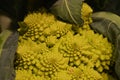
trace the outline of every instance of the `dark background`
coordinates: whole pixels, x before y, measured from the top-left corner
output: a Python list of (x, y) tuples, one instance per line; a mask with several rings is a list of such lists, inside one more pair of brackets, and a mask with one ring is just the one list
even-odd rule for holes
[(107, 11), (112, 12), (120, 16), (120, 0), (85, 0), (85, 2), (86, 2), (93, 8), (94, 12), (99, 11)]
[[(0, 0), (0, 14), (4, 14), (11, 17), (12, 18), (19, 20), (17, 21), (22, 21), (24, 17), (28, 12), (29, 11), (35, 11), (39, 9), (39, 8), (43, 6), (47, 8), (47, 9), (51, 7), (52, 3), (53, 5), (55, 1), (58, 1), (56, 0)], [(85, 2), (86, 2), (93, 8), (94, 12), (99, 11), (107, 11), (112, 12), (118, 15), (120, 15), (120, 0), (85, 0)]]

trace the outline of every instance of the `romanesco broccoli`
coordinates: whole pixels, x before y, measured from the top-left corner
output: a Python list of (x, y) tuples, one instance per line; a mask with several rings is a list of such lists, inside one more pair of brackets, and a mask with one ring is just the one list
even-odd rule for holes
[[(52, 14), (44, 12), (43, 13), (37, 12), (29, 14), (28, 15), (24, 20), (24, 22), (26, 25), (26, 27), (24, 31), (24, 34), (20, 34), (18, 48), (17, 50), (15, 63), (16, 75), (17, 75), (16, 80), (20, 80), (17, 78), (22, 77), (22, 80), (26, 80), (35, 76), (39, 76), (40, 77), (32, 80), (40, 80), (42, 76), (43, 78), (41, 79), (46, 80), (103, 80), (103, 78), (101, 74), (105, 70), (109, 70), (109, 66), (110, 66), (113, 48), (112, 44), (104, 37), (100, 34), (96, 33), (91, 29), (89, 25), (92, 21), (91, 15), (92, 13), (92, 9), (85, 3), (83, 3), (82, 12), (82, 17), (84, 21), (84, 23), (83, 27), (80, 27), (72, 24), (70, 24), (57, 20)], [(23, 26), (19, 26), (21, 27), (18, 29), (19, 33), (22, 33)], [(28, 69), (31, 73), (25, 73)], [(75, 26), (77, 27), (77, 33), (74, 28), (75, 28)], [(23, 78), (25, 77), (26, 79)]]

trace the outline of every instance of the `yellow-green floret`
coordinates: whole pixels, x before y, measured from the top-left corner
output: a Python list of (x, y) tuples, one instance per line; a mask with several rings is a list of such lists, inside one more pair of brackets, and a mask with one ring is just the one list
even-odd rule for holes
[[(70, 31), (72, 26), (71, 24), (67, 24), (67, 23), (56, 20), (54, 16), (53, 15), (49, 13), (44, 13), (46, 12), (42, 13), (44, 14), (37, 12), (29, 14), (25, 17), (24, 22), (25, 23), (19, 23), (22, 24), (27, 24), (24, 26), (21, 25), (19, 29), (17, 30), (20, 32), (24, 30), (25, 33), (22, 35), (21, 34), (21, 39), (25, 39), (30, 38), (30, 39), (39, 43), (40, 42), (45, 42), (47, 37), (52, 36), (57, 36), (55, 37), (59, 38), (63, 36), (69, 31)], [(26, 27), (26, 28), (23, 27), (27, 26)]]
[(69, 58), (69, 65), (72, 66), (77, 66), (78, 67), (81, 63), (87, 65), (91, 63), (89, 59), (91, 59), (87, 56), (87, 52), (85, 56), (85, 53), (84, 55), (80, 53), (85, 50), (85, 51), (90, 49), (91, 47), (87, 42), (87, 40), (78, 34), (77, 35), (73, 35), (73, 33), (69, 32), (71, 33), (69, 33), (65, 36), (62, 38), (61, 43), (58, 48), (59, 48), (59, 50), (63, 55), (65, 57)]
[(50, 80), (50, 79), (43, 76), (37, 76), (33, 74), (32, 73), (30, 70), (16, 70), (16, 75), (15, 80)]
[(92, 68), (87, 67), (83, 66), (78, 67), (80, 68), (72, 67), (68, 68), (68, 74), (72, 76), (72, 79), (70, 80), (103, 80), (101, 74), (97, 72), (97, 71)]
[(30, 70), (34, 73), (37, 74), (39, 73), (36, 73), (36, 69), (38, 72), (39, 70), (37, 66), (34, 65), (40, 62), (39, 61), (41, 56), (41, 54), (42, 54), (49, 51), (48, 50), (48, 49), (44, 43), (38, 44), (34, 42), (30, 39), (26, 40), (23, 40), (18, 43), (18, 46), (20, 47), (18, 47), (16, 56), (15, 65), (16, 70), (27, 69), (25, 70)]
[(103, 78), (100, 73), (99, 73), (95, 70), (93, 68), (89, 68), (84, 66), (80, 67), (77, 67), (79, 68), (73, 67), (68, 67), (67, 70), (62, 70), (56, 73), (55, 76), (53, 76), (51, 80), (103, 80)]
[(39, 68), (40, 72), (41, 70), (42, 72), (45, 76), (50, 76), (48, 77), (54, 76), (55, 73), (61, 70), (63, 70), (67, 69), (68, 65), (68, 59), (64, 58), (59, 52), (55, 51), (50, 51), (46, 53), (45, 53), (41, 56), (41, 60), (38, 62), (40, 62), (39, 65), (35, 65)]
[(81, 11), (81, 15), (83, 16), (81, 16), (84, 21), (84, 24), (88, 24), (92, 23), (92, 19), (91, 16), (93, 11), (91, 7), (86, 3), (83, 3)]
[(85, 37), (87, 39), (88, 43), (91, 47), (91, 49), (81, 52), (84, 54), (88, 52), (85, 51), (88, 51), (92, 53), (93, 53), (91, 61), (93, 62), (94, 66), (94, 68), (100, 72), (102, 72), (104, 69), (109, 70), (110, 60), (111, 62), (113, 48), (112, 44), (108, 42), (108, 39), (103, 37), (103, 35), (101, 35), (97, 33), (96, 33), (92, 30), (87, 31), (89, 30), (80, 30), (80, 35)]
[(72, 80), (72, 75), (67, 72), (69, 71), (65, 70), (62, 70), (58, 72), (54, 75), (56, 76), (53, 76), (51, 80)]

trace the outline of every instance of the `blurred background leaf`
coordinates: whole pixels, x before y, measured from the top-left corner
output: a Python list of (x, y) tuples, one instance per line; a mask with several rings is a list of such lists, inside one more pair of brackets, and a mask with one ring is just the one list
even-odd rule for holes
[(120, 0), (85, 0), (85, 2), (86, 2), (93, 8), (94, 12), (99, 11), (107, 11), (112, 12), (118, 15), (120, 15)]
[(59, 0), (53, 4), (51, 8), (51, 12), (56, 16), (61, 19), (67, 22), (68, 22), (79, 25), (83, 25), (83, 20), (81, 18), (81, 12), (80, 14), (81, 11), (83, 0)]
[(14, 80), (15, 78), (14, 61), (14, 58), (16, 57), (14, 57), (16, 52), (18, 41), (18, 39), (19, 35), (17, 31), (16, 31), (12, 33), (11, 33), (6, 39), (2, 47), (0, 58), (0, 80)]

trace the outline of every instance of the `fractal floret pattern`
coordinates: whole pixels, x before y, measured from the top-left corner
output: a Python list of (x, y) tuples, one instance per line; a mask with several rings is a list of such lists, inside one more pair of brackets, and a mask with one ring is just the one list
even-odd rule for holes
[(46, 53), (45, 53), (41, 56), (41, 60), (39, 61), (40, 63), (38, 66), (41, 71), (42, 71), (45, 76), (51, 76), (49, 77), (54, 76), (55, 73), (61, 70), (63, 70), (67, 69), (68, 65), (68, 59), (64, 58), (59, 52), (55, 51), (50, 51)]
[(16, 70), (16, 76), (15, 80), (49, 80), (49, 78), (45, 78), (44, 76), (37, 76), (33, 74), (32, 73), (30, 70)]
[(38, 44), (34, 42), (30, 39), (26, 40), (23, 40), (18, 43), (18, 46), (20, 47), (18, 47), (16, 56), (15, 61), (15, 66), (16, 70), (27, 69), (25, 70), (30, 70), (34, 72), (35, 72), (36, 69), (37, 71), (37, 66), (36, 68), (35, 64), (39, 63), (40, 58), (41, 54), (46, 53), (44, 52), (48, 52), (48, 49), (44, 43)]
[[(91, 15), (92, 11), (92, 10), (85, 2), (82, 7), (82, 18), (84, 21), (84, 25), (82, 26), (75, 25), (64, 22), (57, 19), (52, 14), (45, 12), (36, 12), (28, 14), (25, 18), (23, 22), (22, 22), (18, 31), (20, 34), (18, 45), (18, 48), (16, 54), (15, 60), (16, 80), (67, 80), (104, 80), (102, 74), (103, 73), (109, 70), (111, 63), (112, 54), (114, 47), (108, 40), (107, 38), (102, 35), (98, 33), (96, 33), (91, 29), (89, 25), (92, 21)], [(28, 73), (26, 72), (29, 71)]]
[(95, 70), (92, 68), (90, 68), (82, 66), (82, 67), (77, 68), (75, 67), (68, 67), (67, 70), (62, 70), (56, 73), (55, 76), (52, 77), (52, 80), (103, 80), (103, 77), (100, 75), (102, 74), (100, 74)]
[(72, 80), (72, 75), (69, 74), (67, 70), (62, 70), (58, 72), (55, 74), (56, 75), (52, 77), (52, 80)]
[[(101, 35), (97, 33), (96, 33), (92, 30), (84, 30), (86, 31), (82, 30), (82, 32), (80, 29), (80, 35), (84, 35), (84, 38), (85, 36), (89, 44), (92, 48), (89, 50), (88, 51), (92, 53), (93, 53), (93, 58), (91, 60), (94, 64), (94, 68), (95, 68), (100, 72), (102, 72), (104, 69), (109, 70), (109, 67), (112, 56), (113, 47), (111, 43), (108, 43), (108, 39), (103, 37), (103, 35)], [(86, 52), (87, 51), (83, 51), (82, 54), (85, 54)]]
[(95, 70), (92, 68), (87, 67), (83, 66), (82, 66), (78, 68), (74, 67), (72, 67), (68, 68), (68, 74), (72, 76), (72, 79), (70, 80), (103, 80), (101, 75)]
[(84, 54), (85, 55), (81, 54), (81, 51), (85, 50), (85, 51), (91, 48), (92, 47), (88, 44), (86, 39), (82, 37), (78, 34), (77, 35), (73, 35), (73, 33), (69, 32), (71, 33), (69, 33), (65, 36), (62, 38), (60, 46), (58, 47), (60, 52), (64, 55), (62, 56), (69, 58), (69, 65), (72, 66), (80, 66), (81, 63), (89, 66), (90, 62), (91, 63), (88, 56), (87, 57), (87, 52), (86, 55)]
[(61, 43), (59, 47), (59, 51), (64, 55), (62, 56), (69, 58), (69, 65), (73, 66), (77, 66), (77, 67), (81, 65), (83, 65), (95, 68), (97, 70), (100, 72), (102, 72), (104, 69), (109, 70), (110, 61), (112, 56), (112, 45), (109, 43), (108, 42), (107, 38), (103, 38), (103, 36), (99, 34), (96, 33), (96, 34), (92, 31), (94, 30), (83, 30), (81, 31), (80, 29), (80, 33), (76, 35), (73, 35), (73, 33), (69, 33), (65, 36), (62, 39)]
[(19, 46), (17, 50), (15, 65), (16, 70), (31, 70), (33, 74), (40, 76), (44, 75), (45, 76), (53, 76), (54, 73), (60, 70), (63, 70), (67, 68), (68, 64), (68, 59), (64, 58), (58, 51), (54, 49), (56, 51), (51, 50), (51, 49), (49, 50), (47, 46), (44, 43), (38, 44), (34, 42), (30, 39), (28, 40), (24, 40), (19, 43)]
[[(36, 12), (37, 13), (28, 14), (24, 20), (24, 25), (25, 23), (27, 28), (22, 27), (24, 26), (20, 26), (20, 28), (18, 30), (19, 32), (23, 30), (23, 28), (25, 29), (24, 32), (25, 32), (22, 36), (21, 34), (21, 38), (25, 39), (29, 38), (34, 41), (39, 42), (45, 42), (47, 37), (51, 36), (49, 35), (56, 36), (58, 38), (62, 37), (63, 36), (69, 31), (70, 31), (72, 26), (71, 24), (67, 24), (67, 23), (56, 20), (54, 16), (49, 13), (42, 13), (44, 14), (40, 13)], [(23, 24), (22, 22), (21, 24)]]

